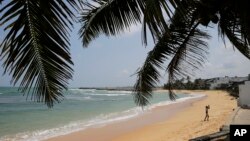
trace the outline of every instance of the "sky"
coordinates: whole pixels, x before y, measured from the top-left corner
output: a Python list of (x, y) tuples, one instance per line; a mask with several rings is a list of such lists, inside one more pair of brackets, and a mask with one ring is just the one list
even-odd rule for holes
[[(73, 69), (74, 69), (73, 79), (69, 81), (69, 87), (111, 87), (132, 86), (135, 84), (136, 78), (135, 72), (143, 63), (148, 53), (153, 47), (153, 42), (149, 38), (149, 42), (146, 47), (142, 45), (141, 36), (141, 25), (133, 25), (129, 30), (122, 34), (115, 37), (111, 37), (101, 36), (95, 40), (86, 48), (82, 47), (81, 39), (79, 38), (78, 31), (80, 29), (80, 25), (76, 24), (74, 29), (71, 34), (70, 40), (71, 44), (70, 48), (72, 59), (74, 63)], [(229, 41), (226, 41), (226, 47), (218, 36), (217, 29), (205, 28), (213, 38), (209, 40), (209, 53), (207, 61), (200, 70), (195, 71), (195, 75), (191, 79), (200, 78), (206, 78), (230, 76), (247, 76), (250, 72), (250, 61), (233, 48)], [(2, 76), (4, 68), (0, 66), (0, 86), (13, 86), (10, 82), (11, 76), (6, 74)], [(162, 77), (159, 86), (163, 85), (167, 80), (167, 74), (163, 71), (161, 71)], [(2, 26), (0, 29), (0, 40), (2, 40), (5, 33), (4, 33)], [(0, 63), (2, 66), (2, 62), (0, 59)]]

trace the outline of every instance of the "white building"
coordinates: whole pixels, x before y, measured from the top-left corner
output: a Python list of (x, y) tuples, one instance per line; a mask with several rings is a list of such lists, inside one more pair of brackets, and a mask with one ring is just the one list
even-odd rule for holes
[(245, 84), (241, 85), (239, 85), (239, 94), (238, 105), (241, 107), (246, 108), (250, 108), (250, 81), (245, 81)]

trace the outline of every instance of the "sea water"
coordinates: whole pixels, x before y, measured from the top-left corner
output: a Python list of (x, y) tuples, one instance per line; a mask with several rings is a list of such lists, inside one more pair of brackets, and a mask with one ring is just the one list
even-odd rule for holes
[[(85, 129), (92, 126), (102, 126), (111, 122), (128, 119), (136, 116), (156, 106), (173, 103), (169, 99), (167, 92), (155, 92), (153, 97), (150, 101), (151, 105), (144, 109), (136, 106), (133, 100), (132, 92), (128, 91), (112, 91), (106, 90), (84, 89), (70, 89), (64, 92), (64, 100), (60, 103), (56, 104), (52, 109), (48, 109), (44, 103), (37, 103), (22, 95), (17, 88), (7, 87), (0, 87), (0, 140), (3, 141), (7, 140), (18, 141), (31, 141), (42, 140), (56, 136), (70, 133), (76, 131)], [(178, 94), (178, 98), (177, 101), (181, 101), (192, 98), (192, 95)]]

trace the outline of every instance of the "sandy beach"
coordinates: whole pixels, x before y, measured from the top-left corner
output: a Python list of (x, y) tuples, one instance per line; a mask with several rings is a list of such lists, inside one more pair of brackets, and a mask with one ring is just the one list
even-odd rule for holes
[[(198, 98), (175, 104), (171, 104), (167, 106), (160, 106), (155, 108), (149, 112), (128, 120), (111, 123), (103, 126), (90, 128), (80, 131), (69, 134), (56, 137), (48, 139), (47, 141), (179, 141), (186, 140), (203, 135), (212, 133), (217, 132), (222, 125), (226, 123), (230, 116), (230, 115), (236, 107), (236, 100), (228, 95), (226, 92), (220, 91), (178, 91), (184, 93), (200, 94), (204, 94), (207, 96)], [(205, 114), (205, 106), (209, 104), (210, 106), (209, 114), (210, 116), (210, 121), (203, 121)]]

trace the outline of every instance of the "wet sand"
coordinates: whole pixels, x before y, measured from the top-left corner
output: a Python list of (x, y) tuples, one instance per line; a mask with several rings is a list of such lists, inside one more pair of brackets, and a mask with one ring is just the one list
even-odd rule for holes
[[(171, 141), (178, 140), (176, 141), (184, 140), (210, 133), (217, 132), (219, 129), (228, 119), (233, 110), (236, 106), (236, 101), (225, 92), (221, 91), (177, 91), (182, 93), (203, 94), (207, 96), (193, 99), (178, 103), (172, 104), (165, 106), (160, 106), (153, 109), (143, 114), (133, 118), (126, 120), (114, 122), (109, 124), (97, 127), (94, 127), (83, 130), (69, 134), (56, 137), (48, 139), (48, 141)], [(210, 116), (210, 121), (203, 121), (205, 114), (205, 106), (210, 104), (210, 108), (209, 112)]]

